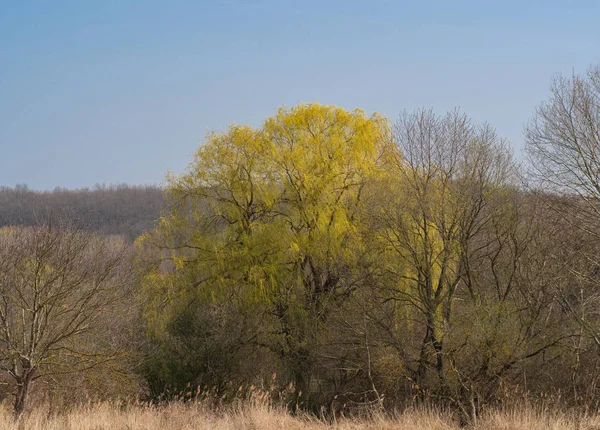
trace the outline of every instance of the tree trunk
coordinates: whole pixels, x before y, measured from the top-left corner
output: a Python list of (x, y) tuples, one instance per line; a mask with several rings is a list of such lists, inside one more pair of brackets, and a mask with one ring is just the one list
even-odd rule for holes
[(430, 353), (432, 353), (435, 359), (435, 367), (441, 386), (445, 387), (444, 359), (443, 354), (443, 346), (442, 341), (437, 337), (436, 330), (435, 316), (430, 314), (427, 318), (425, 335), (421, 344), (420, 353), (416, 375), (417, 375), (417, 382), (422, 388), (424, 387), (428, 368), (430, 366), (429, 357)]
[(24, 410), (26, 406), (29, 392), (33, 378), (34, 374), (34, 369), (30, 369), (25, 371), (21, 378), (17, 379), (17, 391), (15, 397), (13, 412), (16, 421), (20, 417)]

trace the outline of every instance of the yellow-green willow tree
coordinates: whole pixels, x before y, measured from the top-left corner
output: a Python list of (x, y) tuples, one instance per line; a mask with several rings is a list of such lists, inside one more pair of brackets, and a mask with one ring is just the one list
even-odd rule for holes
[(361, 226), (362, 193), (366, 184), (386, 173), (385, 164), (395, 158), (388, 121), (376, 114), (369, 117), (359, 110), (349, 111), (331, 106), (308, 104), (280, 110), (258, 129), (233, 125), (227, 132), (209, 134), (207, 143), (199, 149), (188, 171), (180, 176), (170, 178), (168, 190), (173, 202), (171, 210), (162, 217), (155, 231), (142, 241), (162, 248), (162, 259), (146, 277), (145, 285), (153, 299), (147, 310), (154, 330), (159, 333), (169, 319), (191, 300), (218, 301), (235, 301), (239, 307), (255, 306), (265, 310), (265, 318), (272, 318), (276, 326), (262, 342), (287, 364), (298, 401), (308, 402), (316, 357), (314, 348), (332, 310), (353, 294), (362, 282), (361, 270), (367, 251), (364, 247)]

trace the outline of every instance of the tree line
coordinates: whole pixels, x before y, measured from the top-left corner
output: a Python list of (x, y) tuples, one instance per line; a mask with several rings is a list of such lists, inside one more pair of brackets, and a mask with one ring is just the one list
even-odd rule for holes
[(257, 385), (291, 407), (335, 413), (362, 408), (392, 408), (423, 401), (450, 407), (466, 417), (475, 417), (484, 406), (498, 404), (518, 395), (554, 395), (569, 406), (597, 407), (600, 372), (600, 267), (597, 260), (599, 240), (600, 68), (591, 68), (586, 75), (554, 79), (549, 99), (537, 108), (525, 131), (528, 163), (517, 163), (507, 142), (488, 124), (475, 124), (457, 109), (441, 116), (429, 110), (405, 112), (394, 122), (383, 116), (312, 103), (281, 109), (259, 127), (233, 126), (223, 133), (211, 133), (184, 174), (169, 176), (160, 218), (131, 245), (113, 236), (103, 236), (66, 225), (0, 229), (2, 271), (0, 313), (1, 360), (19, 415), (33, 380), (59, 381), (61, 372), (82, 370), (80, 385), (106, 395), (142, 395), (155, 400), (203, 395), (222, 400), (250, 396)]
[(33, 226), (42, 223), (52, 223), (57, 224), (68, 220), (71, 225), (80, 229), (94, 231), (106, 235), (120, 235), (132, 242), (144, 232), (153, 228), (155, 220), (160, 216), (160, 211), (164, 204), (163, 191), (159, 186), (98, 185), (90, 189), (69, 190), (60, 188), (44, 192), (32, 190), (23, 183), (13, 187), (0, 186), (0, 227), (14, 225)]

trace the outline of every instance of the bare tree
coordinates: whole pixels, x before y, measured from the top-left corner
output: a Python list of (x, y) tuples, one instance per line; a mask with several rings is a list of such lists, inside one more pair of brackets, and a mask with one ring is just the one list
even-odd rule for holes
[(551, 82), (551, 97), (538, 107), (533, 118), (526, 127), (526, 149), (530, 163), (531, 178), (535, 181), (533, 184), (546, 191), (570, 195), (571, 199), (554, 200), (554, 203), (568, 203), (577, 205), (577, 211), (573, 213), (575, 224), (600, 238), (597, 221), (600, 216), (600, 109), (600, 65), (589, 69), (584, 76), (574, 75), (569, 78), (558, 76)]
[(127, 248), (121, 239), (102, 238), (96, 235), (68, 228), (41, 225), (33, 227), (6, 227), (0, 230), (0, 369), (10, 375), (16, 386), (14, 405), (14, 411), (16, 418), (24, 411), (32, 383), (40, 377), (88, 369), (110, 356), (110, 352), (100, 352), (89, 340), (100, 327), (103, 314), (119, 301), (129, 282), (130, 272), (125, 265)]
[[(542, 294), (538, 284), (529, 282), (524, 266), (525, 252), (536, 237), (534, 208), (527, 208), (517, 187), (517, 169), (506, 144), (489, 125), (472, 125), (466, 116), (455, 110), (440, 118), (429, 110), (401, 116), (395, 128), (395, 137), (400, 154), (386, 191), (382, 185), (376, 188), (370, 213), (383, 258), (381, 291), (383, 303), (395, 302), (394, 308), (382, 307), (374, 318), (394, 340), (388, 344), (396, 348), (412, 391), (429, 398), (434, 394), (439, 400), (460, 407), (465, 414), (475, 416), (481, 404), (493, 397), (505, 374), (556, 344), (558, 337), (545, 336), (550, 329), (544, 325), (542, 316), (548, 315), (551, 296)], [(531, 304), (530, 316), (521, 304), (532, 297), (537, 301)], [(386, 308), (393, 313), (389, 319), (383, 318)]]
[(531, 185), (556, 218), (555, 224), (564, 224), (562, 244), (554, 254), (556, 262), (562, 266), (563, 276), (554, 278), (551, 283), (560, 300), (560, 305), (580, 327), (580, 334), (574, 352), (577, 359), (577, 368), (582, 368), (579, 364), (580, 351), (586, 348), (581, 343), (581, 336), (585, 334), (590, 345), (600, 346), (600, 317), (597, 310), (600, 305), (600, 262), (598, 255), (600, 242), (600, 65), (590, 67), (585, 74), (568, 77), (558, 76), (553, 79), (550, 88), (550, 97), (536, 109), (534, 116), (525, 129), (527, 154), (529, 159)]
[(434, 369), (442, 386), (446, 385), (446, 376), (444, 346), (445, 329), (451, 318), (453, 298), (458, 287), (463, 285), (476, 295), (469, 280), (468, 260), (470, 239), (490, 220), (491, 191), (496, 187), (509, 185), (512, 166), (509, 152), (505, 144), (489, 126), (476, 127), (471, 124), (466, 116), (456, 111), (440, 118), (430, 111), (421, 111), (402, 116), (395, 129), (395, 136), (401, 155), (397, 169), (399, 200), (380, 212), (385, 226), (383, 238), (399, 256), (398, 273), (401, 287), (394, 292), (395, 299), (405, 303), (417, 310), (425, 332), (418, 355), (415, 379), (419, 385), (423, 385), (428, 369)]

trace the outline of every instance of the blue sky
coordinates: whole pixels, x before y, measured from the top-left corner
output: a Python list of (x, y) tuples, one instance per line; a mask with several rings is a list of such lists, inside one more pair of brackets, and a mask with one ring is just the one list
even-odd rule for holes
[(22, 182), (36, 189), (88, 187), (98, 183), (160, 184), (168, 171), (182, 172), (208, 130), (224, 130), (232, 122), (258, 125), (280, 106), (312, 101), (382, 113), (394, 119), (400, 112), (427, 106), (440, 113), (457, 106), (478, 122), (487, 121), (511, 142), (518, 156), (522, 147), (522, 129), (538, 104), (548, 97), (549, 80), (556, 73), (584, 72), (590, 65), (600, 63), (600, 2), (516, 1), (361, 1), (315, 0), (93, 1), (0, 1), (0, 185), (13, 186)]

